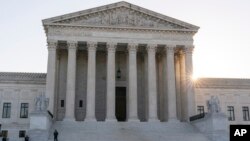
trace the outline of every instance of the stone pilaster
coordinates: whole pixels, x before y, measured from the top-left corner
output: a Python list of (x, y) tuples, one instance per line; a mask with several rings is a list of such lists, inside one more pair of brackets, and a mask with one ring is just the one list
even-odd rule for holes
[(116, 120), (115, 113), (115, 73), (115, 58), (116, 44), (112, 43), (108, 43), (107, 46), (107, 50), (108, 54), (107, 59), (107, 105), (106, 103), (107, 107), (106, 121), (114, 121)]
[(88, 64), (87, 81), (87, 99), (86, 116), (85, 120), (88, 121), (96, 121), (95, 112), (95, 101), (96, 77), (96, 54), (97, 44), (92, 42), (89, 42), (87, 46), (88, 50)]
[(157, 94), (156, 77), (156, 65), (155, 54), (157, 46), (158, 45), (149, 45), (147, 46), (148, 58), (148, 82), (148, 98), (149, 114), (148, 121), (158, 121), (157, 114)]
[(168, 121), (173, 121), (177, 120), (176, 96), (176, 92), (175, 77), (175, 67), (174, 56), (175, 46), (171, 45), (167, 45), (166, 49), (167, 67), (167, 87), (168, 105)]
[(65, 120), (75, 121), (75, 92), (76, 74), (76, 56), (77, 46), (77, 42), (68, 42), (68, 57), (67, 74), (67, 78), (66, 95), (66, 108), (64, 121)]
[(56, 85), (56, 68), (57, 50), (57, 41), (47, 41), (48, 51), (48, 58), (47, 69), (46, 86), (46, 97), (49, 98), (49, 102), (48, 109), (54, 116), (55, 114), (55, 110), (54, 101)]
[(194, 89), (192, 77), (193, 73), (193, 66), (192, 57), (194, 46), (186, 46), (185, 49), (184, 54), (185, 52), (185, 59), (186, 75), (185, 73), (186, 77), (186, 88), (187, 100), (188, 112), (187, 110), (188, 114), (188, 118), (194, 115), (195, 115), (195, 100)]
[(135, 44), (129, 44), (128, 47), (129, 59), (128, 57), (129, 64), (128, 68), (129, 74), (129, 79), (128, 102), (128, 121), (140, 121), (138, 120), (137, 103), (137, 45)]

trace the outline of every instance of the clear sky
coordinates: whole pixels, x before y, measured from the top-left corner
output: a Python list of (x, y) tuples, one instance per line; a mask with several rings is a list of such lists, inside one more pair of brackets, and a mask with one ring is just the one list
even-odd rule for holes
[[(199, 26), (200, 30), (195, 36), (194, 40), (195, 48), (193, 57), (194, 67), (194, 75), (198, 77), (218, 77), (241, 78), (250, 78), (250, 0), (128, 0), (127, 2), (146, 8), (171, 17)], [(118, 2), (117, 0), (5, 0), (1, 0), (0, 7), (0, 72), (47, 72), (47, 51), (45, 34), (43, 29), (41, 20), (47, 18), (61, 15), (111, 3)]]

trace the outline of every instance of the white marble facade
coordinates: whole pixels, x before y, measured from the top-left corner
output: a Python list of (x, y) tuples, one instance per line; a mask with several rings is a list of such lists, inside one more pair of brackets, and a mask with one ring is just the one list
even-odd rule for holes
[[(0, 106), (7, 102), (11, 103), (11, 118), (0, 118), (0, 122), (2, 130), (8, 130), (9, 134), (18, 138), (18, 132), (21, 130), (27, 130), (29, 126), (29, 118), (23, 119), (19, 118), (20, 112), (20, 105), (22, 102), (29, 103), (29, 112), (32, 112), (34, 108), (34, 98), (41, 92), (45, 92), (50, 101), (48, 109), (54, 116), (56, 121), (80, 121), (84, 122), (89, 121), (118, 121), (117, 115), (121, 114), (126, 122), (135, 121), (160, 121), (164, 122), (173, 121), (189, 121), (189, 117), (197, 114), (197, 106), (204, 106), (206, 112), (206, 101), (212, 95), (218, 95), (222, 103), (222, 111), (227, 112), (226, 105), (235, 105), (235, 115), (236, 120), (230, 123), (239, 123), (243, 124), (248, 121), (242, 121), (241, 105), (250, 106), (249, 100), (250, 92), (250, 80), (244, 80), (216, 79), (212, 81), (209, 79), (198, 80), (193, 86), (192, 76), (193, 68), (192, 59), (192, 55), (194, 47), (193, 42), (193, 37), (200, 27), (198, 27), (151, 11), (125, 2), (120, 2), (103, 6), (64, 15), (43, 20), (43, 24), (46, 34), (48, 47), (48, 61), (47, 74), (27, 73), (0, 73)], [(118, 98), (119, 88), (123, 93), (122, 100)], [(116, 100), (121, 103), (126, 106), (121, 108), (117, 105)], [(2, 107), (0, 107), (0, 116), (2, 114)], [(124, 113), (120, 113), (119, 109)]]
[[(49, 54), (46, 87), (46, 95), (50, 100), (49, 109), (55, 116), (57, 120), (89, 121), (87, 120), (98, 121), (112, 120), (116, 122), (116, 87), (124, 87), (126, 92), (126, 121), (134, 120), (139, 121), (162, 121), (175, 120), (188, 121), (189, 117), (195, 114), (194, 99), (194, 92), (191, 79), (192, 69), (193, 35), (198, 31), (199, 27), (165, 16), (125, 2), (121, 2), (114, 4), (77, 12), (43, 20), (43, 24), (46, 32)], [(120, 71), (121, 78), (117, 78), (117, 71)], [(177, 107), (177, 102), (182, 103), (182, 107)]]

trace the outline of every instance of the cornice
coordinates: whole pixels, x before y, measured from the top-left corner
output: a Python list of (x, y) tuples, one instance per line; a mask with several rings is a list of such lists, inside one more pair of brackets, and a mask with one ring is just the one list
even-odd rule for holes
[[(188, 29), (175, 29), (157, 28), (152, 28), (134, 27), (125, 27), (119, 26), (121, 27), (111, 26), (100, 26), (78, 25), (67, 24), (55, 23), (51, 23), (53, 24), (45, 25), (45, 27), (46, 29), (50, 27), (68, 28), (83, 29), (92, 29), (103, 30), (107, 30), (126, 31), (143, 32), (149, 32), (172, 33), (182, 33), (194, 35), (197, 31), (196, 30)], [(47, 32), (49, 31), (45, 30), (47, 34)]]
[(198, 89), (250, 89), (250, 79), (246, 79), (232, 78), (198, 78), (194, 83), (195, 88)]

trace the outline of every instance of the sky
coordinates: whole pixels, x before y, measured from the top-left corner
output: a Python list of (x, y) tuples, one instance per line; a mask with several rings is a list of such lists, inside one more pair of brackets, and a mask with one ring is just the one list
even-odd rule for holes
[[(128, 2), (180, 20), (196, 25), (200, 27), (199, 31), (194, 37), (194, 41), (195, 49), (193, 54), (194, 76), (199, 77), (239, 78), (250, 78), (250, 7), (250, 0), (126, 0)], [(44, 19), (69, 13), (117, 2), (117, 0), (21, 0), (0, 0), (0, 72), (47, 72), (47, 52), (46, 39), (41, 20)]]

